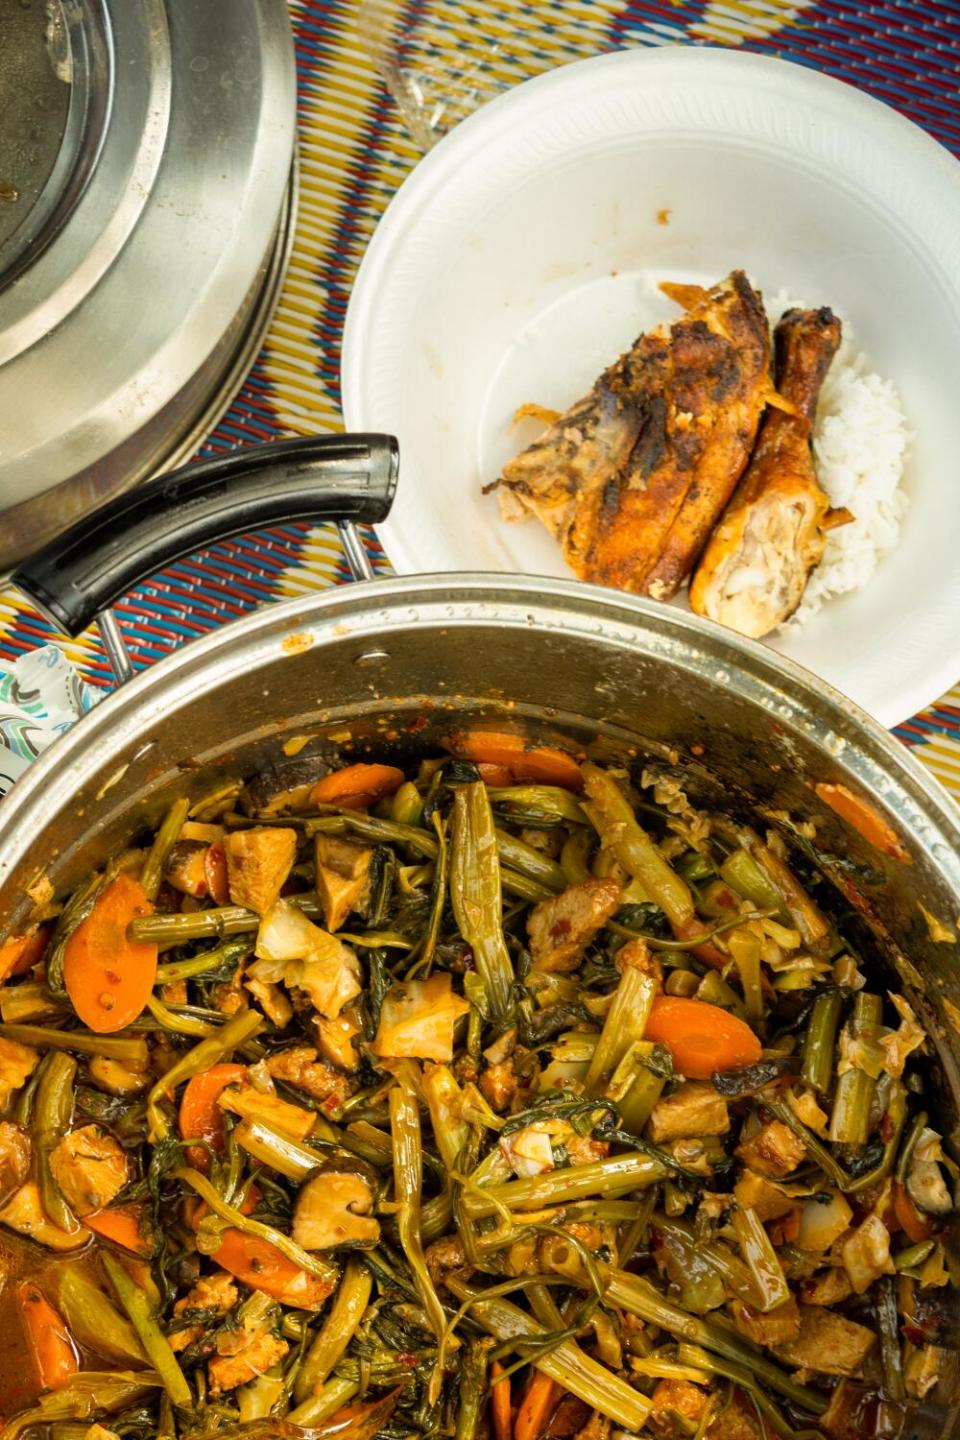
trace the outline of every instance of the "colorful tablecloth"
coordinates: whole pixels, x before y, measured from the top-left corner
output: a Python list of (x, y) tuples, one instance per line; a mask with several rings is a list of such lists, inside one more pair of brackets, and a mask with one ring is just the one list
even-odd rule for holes
[[(373, 229), (392, 195), (424, 150), (463, 116), (499, 90), (560, 63), (620, 47), (684, 43), (726, 45), (782, 56), (848, 81), (896, 107), (960, 156), (960, 0), (620, 0), (360, 0), (289, 0), (297, 40), (301, 174), (300, 208), (292, 263), (270, 334), (243, 388), (204, 448), (210, 454), (262, 439), (339, 429), (340, 338), (351, 282)], [(187, 640), (272, 599), (318, 589), (349, 578), (343, 553), (333, 528), (292, 525), (250, 535), (202, 551), (134, 589), (116, 609), (137, 668), (150, 664)], [(960, 797), (960, 687), (898, 729), (900, 738)], [(0, 595), (0, 666), (54, 639), (48, 626), (12, 593)], [(62, 647), (91, 685), (108, 689), (114, 678), (93, 632)], [(367, 539), (377, 569), (389, 568), (372, 535)]]

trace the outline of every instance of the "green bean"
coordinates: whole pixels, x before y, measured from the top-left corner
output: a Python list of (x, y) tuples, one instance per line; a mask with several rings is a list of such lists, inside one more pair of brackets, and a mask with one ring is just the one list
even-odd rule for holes
[(764, 1291), (758, 1284), (750, 1268), (727, 1246), (720, 1241), (698, 1241), (692, 1230), (684, 1221), (657, 1214), (654, 1222), (657, 1229), (683, 1253), (691, 1274), (695, 1273), (704, 1261), (721, 1280), (729, 1292), (757, 1309), (764, 1308)]
[(609, 1270), (606, 1277), (606, 1296), (609, 1303), (667, 1331), (675, 1337), (747, 1367), (754, 1376), (811, 1414), (821, 1415), (827, 1407), (826, 1398), (796, 1383), (776, 1365), (761, 1355), (732, 1331), (699, 1317), (692, 1316), (667, 1300), (645, 1279), (619, 1270)]
[(444, 909), (447, 899), (448, 877), (448, 848), (444, 827), (438, 813), (434, 812), (431, 818), (437, 839), (438, 849), (433, 885), (430, 914), (417, 961), (407, 973), (407, 979), (412, 978), (421, 969), (429, 969), (432, 964), (440, 932)]
[(634, 965), (626, 965), (623, 969), (618, 984), (606, 1013), (602, 1030), (593, 1053), (583, 1085), (583, 1093), (589, 1097), (598, 1096), (632, 1043), (642, 1040), (651, 1012), (658, 986), (655, 977)]
[(243, 1214), (241, 1210), (226, 1202), (207, 1178), (192, 1168), (185, 1167), (172, 1170), (170, 1177), (190, 1186), (207, 1204), (212, 1212), (233, 1227), (270, 1243), (299, 1268), (332, 1285), (338, 1272), (329, 1263), (304, 1249), (291, 1238), (274, 1227), (263, 1223)]
[(104, 1035), (85, 1030), (62, 1030), (25, 1024), (0, 1024), (0, 1036), (40, 1049), (51, 1049), (136, 1063), (148, 1061), (149, 1053), (146, 1043), (142, 1038), (130, 1036)]
[(323, 1386), (353, 1338), (369, 1302), (372, 1289), (372, 1276), (369, 1270), (354, 1258), (349, 1260), (345, 1266), (342, 1279), (324, 1323), (307, 1352), (296, 1378), (293, 1393), (294, 1400), (299, 1405)]
[(320, 1426), (360, 1393), (361, 1386), (357, 1380), (349, 1380), (335, 1377), (326, 1382), (319, 1394), (311, 1396), (287, 1414), (286, 1420), (288, 1424), (311, 1428)]
[(57, 1185), (50, 1166), (50, 1155), (69, 1128), (74, 1102), (74, 1085), (78, 1064), (73, 1057), (56, 1050), (47, 1057), (36, 1094), (34, 1123), (36, 1142), (38, 1183), (43, 1207), (53, 1224), (68, 1233), (74, 1233), (81, 1227)]
[(689, 888), (664, 859), (656, 845), (639, 824), (633, 810), (611, 775), (593, 764), (585, 763), (582, 768), (585, 788), (589, 801), (582, 806), (601, 837), (601, 843), (638, 882), (674, 925), (683, 925), (695, 917), (693, 898)]
[(466, 1208), (472, 1219), (497, 1214), (503, 1208), (520, 1211), (560, 1205), (597, 1194), (611, 1197), (658, 1183), (669, 1174), (667, 1167), (646, 1153), (627, 1153), (531, 1177), (495, 1184), (480, 1190), (472, 1188), (466, 1197)]
[(919, 1267), (928, 1257), (932, 1252), (936, 1243), (932, 1238), (906, 1247), (895, 1254), (893, 1258), (895, 1266), (898, 1272), (908, 1271)]
[(152, 845), (143, 864), (140, 875), (140, 884), (149, 900), (155, 900), (159, 891), (165, 863), (189, 814), (190, 802), (187, 797), (180, 797), (172, 803), (155, 835)]
[[(362, 814), (356, 811), (346, 811), (343, 816), (346, 829), (365, 838), (389, 844), (402, 844), (427, 859), (435, 860), (437, 855), (436, 839), (420, 826), (399, 823)], [(322, 822), (310, 822), (308, 828), (320, 828)]]
[(621, 1125), (628, 1131), (638, 1135), (643, 1129), (666, 1084), (666, 1075), (654, 1073), (647, 1062), (655, 1049), (653, 1042), (635, 1041), (630, 1046), (618, 1064), (604, 1091), (605, 1097), (614, 1101), (618, 1107)]
[(843, 1001), (840, 990), (832, 989), (820, 993), (815, 1000), (804, 1043), (801, 1074), (803, 1081), (822, 1096), (827, 1096), (832, 1091), (835, 1057), (836, 1038)]
[[(563, 1388), (631, 1432), (642, 1430), (651, 1412), (652, 1403), (603, 1365), (586, 1355), (572, 1339), (564, 1339), (549, 1350), (535, 1350), (529, 1357), (532, 1365), (560, 1383)], [(500, 1342), (513, 1342), (513, 1347), (524, 1351), (524, 1341), (546, 1340), (551, 1333), (525, 1312), (505, 1299), (486, 1297), (483, 1290), (472, 1289), (456, 1274), (447, 1277), (446, 1285), (459, 1300), (468, 1301), (471, 1316)]]
[(419, 1108), (417, 1097), (402, 1075), (389, 1094), (389, 1102), (393, 1151), (394, 1197), (397, 1206), (396, 1221), (401, 1247), (412, 1272), (416, 1288), (441, 1352), (430, 1385), (431, 1403), (435, 1403), (442, 1375), (439, 1367), (447, 1328), (447, 1319), (426, 1265), (421, 1232), (421, 1199), (423, 1164)]
[(236, 963), (251, 953), (253, 948), (252, 943), (245, 939), (229, 941), (199, 955), (177, 961), (157, 965), (156, 982), (159, 985), (172, 983), (182, 979), (191, 979)]
[(130, 922), (127, 931), (128, 937), (135, 942), (156, 944), (163, 949), (178, 946), (192, 940), (213, 936), (220, 937), (255, 930), (260, 922), (256, 913), (241, 906), (230, 905), (183, 914), (156, 914), (140, 917)]
[(725, 858), (720, 867), (720, 876), (735, 893), (759, 908), (771, 910), (785, 923), (791, 923), (791, 917), (778, 890), (749, 853), (743, 849), (736, 849)]
[(594, 843), (594, 835), (591, 829), (577, 828), (564, 843), (560, 857), (560, 863), (569, 884), (582, 883), (590, 879), (591, 875), (587, 860)]
[(153, 1144), (167, 1133), (169, 1127), (160, 1107), (160, 1102), (172, 1095), (179, 1084), (207, 1070), (243, 1043), (253, 1038), (265, 1025), (263, 1017), (253, 1010), (241, 1011), (225, 1023), (215, 1035), (205, 1039), (176, 1061), (172, 1067), (160, 1077), (149, 1092), (147, 1106), (150, 1139)]
[(482, 981), (492, 1014), (496, 1019), (505, 1014), (510, 1004), (514, 979), (512, 963), (503, 937), (500, 865), (488, 792), (481, 781), (455, 787), (451, 831), (450, 893), (453, 910), (462, 937), (472, 948), (476, 970)]
[(109, 1359), (136, 1366), (147, 1361), (147, 1354), (136, 1332), (99, 1287), (76, 1265), (68, 1264), (57, 1271), (57, 1299), (68, 1329), (80, 1345)]
[[(860, 1147), (865, 1144), (869, 1134), (871, 1104), (877, 1081), (863, 1069), (854, 1067), (838, 1076), (828, 1133), (830, 1142)], [(855, 998), (850, 1028), (853, 1039), (872, 1037), (881, 1023), (882, 1015), (882, 1002), (881, 997), (860, 991)]]
[(500, 871), (501, 886), (504, 893), (533, 904), (553, 898), (555, 892), (541, 883), (502, 865)]
[(497, 852), (503, 864), (541, 884), (554, 893), (558, 893), (566, 887), (566, 877), (561, 866), (554, 860), (497, 826), (495, 830)]
[(881, 1358), (884, 1389), (895, 1402), (902, 1403), (906, 1398), (902, 1352), (900, 1344), (897, 1305), (893, 1282), (890, 1276), (885, 1275), (880, 1277), (876, 1283), (874, 1306), (880, 1340)]
[(184, 1013), (172, 1010), (151, 994), (147, 1001), (147, 1008), (161, 1029), (169, 1033), (180, 1034), (200, 1038), (208, 1038), (221, 1032), (222, 1025), (215, 1024)]
[(530, 784), (505, 787), (488, 787), (492, 804), (510, 807), (515, 806), (523, 810), (539, 811), (556, 819), (582, 826), (587, 825), (587, 818), (572, 792), (556, 786)]
[(0, 1014), (5, 1023), (28, 1023), (58, 1017), (65, 1017), (71, 1014), (70, 1005), (49, 994), (45, 984), (40, 982), (21, 981), (18, 985), (0, 985)]
[(273, 1130), (261, 1120), (243, 1120), (234, 1128), (233, 1135), (238, 1145), (260, 1164), (265, 1165), (290, 1179), (302, 1182), (321, 1162), (321, 1155), (306, 1146)]
[(123, 1265), (108, 1252), (103, 1250), (100, 1258), (108, 1279), (140, 1340), (147, 1355), (154, 1366), (172, 1403), (181, 1407), (191, 1407), (193, 1396), (174, 1352), (151, 1312), (147, 1296), (136, 1285)]

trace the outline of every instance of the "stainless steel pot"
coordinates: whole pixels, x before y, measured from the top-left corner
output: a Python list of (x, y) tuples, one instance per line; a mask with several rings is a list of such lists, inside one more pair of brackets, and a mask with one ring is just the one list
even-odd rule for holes
[[(693, 798), (714, 806), (759, 812), (790, 837), (789, 821), (813, 821), (824, 870), (877, 938), (897, 984), (920, 1012), (939, 1053), (945, 1083), (938, 1116), (958, 1151), (957, 1098), (960, 1094), (960, 972), (956, 936), (960, 911), (960, 816), (948, 797), (896, 741), (838, 693), (766, 648), (687, 613), (581, 583), (470, 573), (374, 581), (273, 605), (182, 649), (105, 700), (35, 765), (0, 808), (0, 932), (21, 923), (44, 876), (58, 889), (70, 885), (158, 815), (176, 792), (197, 796), (230, 776), (245, 774), (277, 758), (285, 741), (304, 734), (333, 737), (342, 746), (422, 750), (455, 718), (496, 715), (541, 734), (570, 736), (597, 749), (668, 763)], [(217, 519), (201, 500), (157, 541), (153, 525), (130, 526), (140, 559), (117, 537), (116, 517), (109, 506), (98, 537), (86, 532), (21, 572), (21, 581), (61, 622), (77, 628), (141, 572), (225, 528), (232, 531), (250, 522), (263, 471), (246, 475), (245, 508), (235, 525), (223, 522), (238, 492), (226, 488), (234, 464), (220, 469)], [(274, 513), (329, 515), (338, 502), (358, 518), (381, 519), (389, 506), (393, 462), (382, 438), (362, 437), (354, 443), (337, 438), (309, 443), (328, 473), (290, 496), (291, 478), (273, 487)], [(838, 781), (872, 801), (902, 838), (910, 863), (883, 856), (820, 801), (813, 787), (820, 781)], [(304, 442), (291, 442), (284, 454), (292, 465)], [(331, 500), (331, 480), (340, 480), (341, 501)], [(162, 497), (156, 481), (137, 495)]]

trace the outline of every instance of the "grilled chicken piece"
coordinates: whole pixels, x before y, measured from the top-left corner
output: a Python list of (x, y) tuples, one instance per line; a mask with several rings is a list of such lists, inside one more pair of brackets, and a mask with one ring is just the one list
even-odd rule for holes
[(232, 832), (224, 840), (231, 903), (247, 907), (263, 915), (274, 905), (294, 863), (297, 846), (297, 832), (292, 829), (277, 827), (260, 827)]
[(779, 394), (795, 408), (795, 415), (776, 408), (768, 409), (751, 462), (701, 559), (690, 587), (690, 604), (695, 611), (751, 637), (764, 636), (789, 617), (799, 605), (809, 574), (823, 556), (830, 499), (817, 483), (810, 441), (821, 386), (841, 340), (841, 323), (829, 309), (788, 311), (775, 330), (776, 377)]
[[(230, 1353), (219, 1354), (208, 1363), (209, 1392), (212, 1398), (251, 1381), (263, 1374), (286, 1355), (289, 1349), (288, 1342), (272, 1334), (266, 1325), (252, 1330), (245, 1327), (230, 1337)], [(225, 1337), (219, 1337), (218, 1350), (224, 1343)]]
[(69, 1132), (50, 1153), (49, 1164), (53, 1177), (69, 1206), (79, 1218), (105, 1207), (130, 1180), (130, 1172), (126, 1155), (119, 1143), (113, 1136), (96, 1124), (90, 1124)]
[(355, 1088), (347, 1078), (319, 1060), (316, 1051), (310, 1047), (292, 1047), (277, 1052), (266, 1060), (266, 1067), (271, 1076), (302, 1090), (310, 1097), (321, 1102), (331, 1102), (335, 1105), (345, 1103)]
[(709, 291), (690, 286), (662, 287), (689, 311), (677, 321), (640, 336), (630, 351), (605, 371), (591, 391), (526, 450), (504, 467), (500, 494), (507, 518), (517, 518), (525, 510), (536, 515), (559, 541), (568, 564), (582, 578), (629, 591), (668, 599), (685, 579), (745, 467), (769, 390), (769, 332), (760, 297), (741, 271), (736, 271)]
[(835, 1375), (857, 1376), (875, 1342), (875, 1335), (871, 1330), (826, 1308), (801, 1305), (799, 1334), (789, 1342), (777, 1345), (775, 1354), (789, 1365)]
[[(175, 1303), (173, 1310), (175, 1316), (187, 1311), (197, 1311), (227, 1313), (236, 1305), (239, 1294), (233, 1279), (225, 1271), (215, 1271), (211, 1276), (201, 1278), (188, 1294)], [(172, 1349), (178, 1353), (204, 1337), (206, 1322), (174, 1331), (168, 1337)]]
[(800, 1164), (806, 1153), (802, 1141), (782, 1121), (774, 1120), (762, 1126), (755, 1135), (738, 1146), (735, 1153), (746, 1164), (761, 1175), (777, 1180), (790, 1173)]
[(40, 1056), (38, 1050), (0, 1036), (0, 1109), (5, 1109), (9, 1104), (13, 1094), (21, 1088), (38, 1063)]
[(650, 1115), (648, 1130), (650, 1140), (657, 1145), (676, 1139), (726, 1134), (730, 1127), (729, 1115), (726, 1100), (716, 1092), (710, 1084), (694, 1081), (686, 1081), (681, 1083), (673, 1093), (657, 1101)]

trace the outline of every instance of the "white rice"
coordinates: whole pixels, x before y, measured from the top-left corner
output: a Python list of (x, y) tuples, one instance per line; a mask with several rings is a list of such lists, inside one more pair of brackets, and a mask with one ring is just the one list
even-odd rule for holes
[[(843, 342), (829, 369), (819, 400), (813, 443), (818, 480), (835, 507), (847, 507), (855, 520), (828, 533), (823, 559), (810, 577), (802, 603), (786, 624), (800, 626), (818, 612), (826, 599), (862, 588), (870, 579), (880, 560), (895, 548), (908, 501), (901, 487), (911, 435), (902, 403), (894, 383), (869, 370), (865, 355), (858, 350), (852, 330), (842, 316)], [(801, 304), (781, 292), (766, 303), (772, 326), (788, 308)]]

